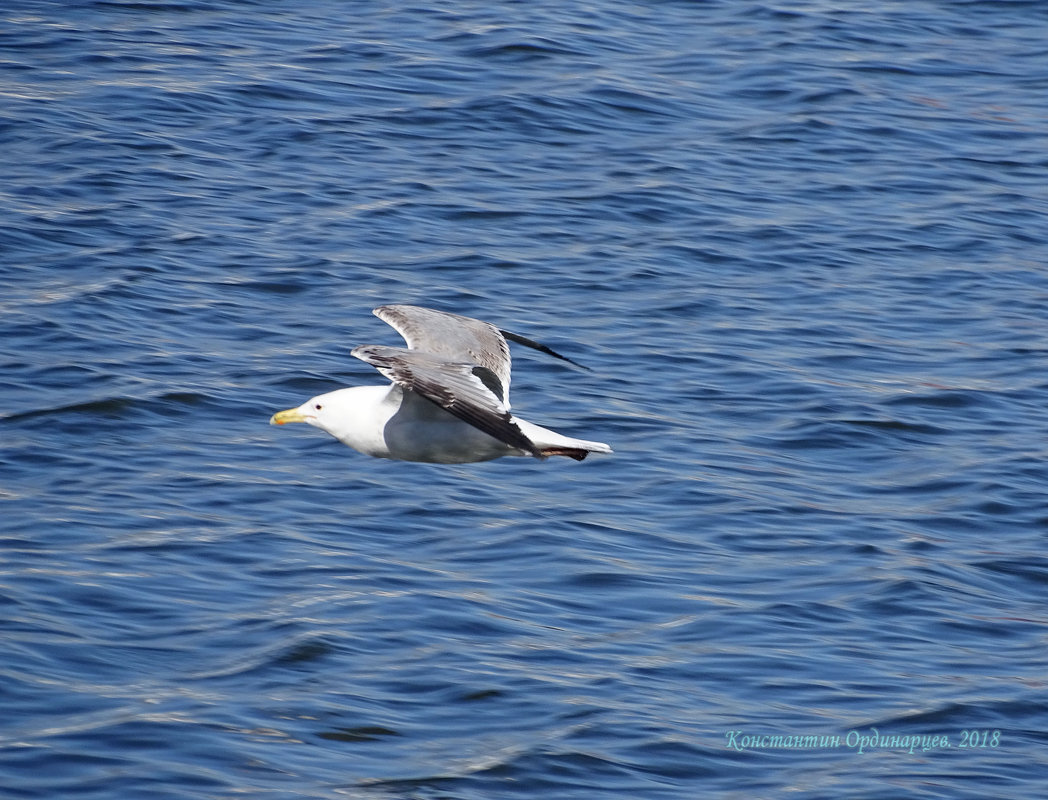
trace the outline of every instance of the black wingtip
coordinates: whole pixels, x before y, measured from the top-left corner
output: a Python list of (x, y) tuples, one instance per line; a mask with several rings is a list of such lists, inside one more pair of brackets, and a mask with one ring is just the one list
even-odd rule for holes
[(528, 338), (515, 333), (500, 329), (500, 333), (508, 340), (528, 347), (552, 356), (556, 358), (567, 362), (581, 369), (588, 371), (593, 370), (563, 355), (540, 343)]
[(577, 461), (583, 461), (588, 455), (588, 451), (580, 448), (562, 447), (548, 447), (541, 450), (541, 457), (556, 456), (565, 456), (573, 459)]

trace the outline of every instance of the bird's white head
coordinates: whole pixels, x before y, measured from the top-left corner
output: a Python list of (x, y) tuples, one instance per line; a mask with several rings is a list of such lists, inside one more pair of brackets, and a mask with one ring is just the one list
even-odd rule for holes
[(341, 389), (316, 396), (297, 407), (278, 412), (271, 417), (270, 424), (281, 425), (296, 422), (306, 423), (330, 432), (339, 419), (344, 419), (353, 412), (352, 389)]
[(386, 418), (396, 410), (396, 406), (385, 408), (384, 398), (390, 393), (390, 386), (348, 387), (313, 397), (298, 407), (278, 412), (271, 417), (270, 424), (281, 425), (294, 422), (303, 422), (323, 430), (351, 447), (370, 454), (385, 449), (382, 430)]

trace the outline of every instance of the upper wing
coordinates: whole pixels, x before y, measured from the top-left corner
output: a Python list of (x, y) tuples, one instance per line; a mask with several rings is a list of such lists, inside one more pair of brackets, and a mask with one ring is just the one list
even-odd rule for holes
[(460, 419), (506, 444), (540, 456), (538, 448), (521, 430), (510, 414), (508, 405), (499, 397), (500, 382), (492, 370), (480, 364), (446, 360), (433, 354), (400, 348), (380, 346), (359, 346), (351, 351), (352, 355), (374, 366), (393, 382), (424, 397)]
[(410, 350), (428, 354), (440, 361), (466, 363), (486, 369), (497, 380), (497, 389), (489, 380), (484, 382), (498, 397), (508, 411), (511, 363), (509, 348), (499, 329), (488, 323), (459, 315), (411, 305), (384, 305), (375, 309), (373, 314), (389, 324), (403, 336)]

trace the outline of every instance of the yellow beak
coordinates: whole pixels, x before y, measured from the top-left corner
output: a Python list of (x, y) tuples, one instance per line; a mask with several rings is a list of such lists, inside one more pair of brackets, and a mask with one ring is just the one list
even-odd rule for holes
[(281, 411), (273, 415), (270, 420), (270, 424), (277, 425), (283, 425), (287, 423), (300, 422), (306, 422), (306, 418), (298, 408)]

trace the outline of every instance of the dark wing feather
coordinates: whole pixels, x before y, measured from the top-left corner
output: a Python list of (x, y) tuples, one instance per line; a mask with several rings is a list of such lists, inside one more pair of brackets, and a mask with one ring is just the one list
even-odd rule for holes
[(567, 362), (586, 371), (592, 371), (591, 369), (553, 350), (547, 346), (516, 333), (500, 329), (500, 332), (505, 339), (531, 348)]
[(384, 375), (398, 385), (416, 393), (487, 434), (513, 447), (541, 456), (538, 449), (512, 419), (507, 406), (502, 401), (497, 390), (501, 385), (496, 374), (488, 368), (470, 363), (446, 361), (430, 354), (401, 348), (378, 346), (359, 346), (352, 351), (352, 355), (374, 366)]

